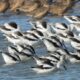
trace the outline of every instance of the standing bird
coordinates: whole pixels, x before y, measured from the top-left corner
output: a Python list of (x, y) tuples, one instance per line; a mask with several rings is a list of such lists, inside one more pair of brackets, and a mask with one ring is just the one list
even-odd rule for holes
[(21, 39), (23, 36), (21, 32), (13, 32), (15, 33), (8, 34), (4, 34), (4, 35), (10, 43), (11, 43), (15, 44), (13, 45), (24, 44), (23, 40), (22, 42)]
[(67, 51), (67, 56), (68, 54), (67, 59), (67, 60), (71, 62), (72, 63), (80, 63), (80, 50), (76, 50), (76, 52), (72, 53)]
[(48, 38), (44, 38), (42, 39), (44, 44), (45, 44), (45, 45), (47, 49), (47, 51), (55, 51), (59, 49), (59, 48), (63, 48), (63, 45), (61, 41), (55, 36), (52, 36)]
[(8, 47), (8, 50), (11, 55), (13, 54), (13, 55), (17, 54), (22, 62), (25, 61), (26, 61), (32, 58), (32, 57), (35, 53), (35, 51), (33, 47), (29, 45), (17, 45), (17, 47), (11, 46)]
[(40, 30), (44, 33), (47, 35), (45, 36), (49, 36), (53, 35), (52, 28), (53, 27), (50, 27), (49, 23), (46, 21), (36, 21), (34, 24), (33, 22), (34, 26), (33, 28)]
[(20, 31), (20, 27), (16, 24), (18, 23), (12, 22), (8, 23), (6, 23), (2, 26), (0, 28), (1, 32), (3, 32), (5, 34), (10, 34), (14, 32)]
[(47, 73), (52, 71), (56, 69), (56, 65), (52, 63), (52, 61), (46, 58), (40, 58), (36, 55), (34, 56), (33, 57), (33, 58), (36, 62), (37, 65), (35, 67), (31, 67), (35, 72), (40, 73)]
[(65, 34), (67, 30), (68, 32), (69, 30), (69, 28), (67, 24), (65, 23), (54, 23), (56, 24), (51, 24), (51, 26), (54, 32), (55, 30), (55, 33), (57, 33), (60, 34), (58, 33)]
[(10, 64), (19, 63), (21, 61), (18, 55), (16, 54), (14, 55), (8, 52), (2, 52), (2, 56), (6, 64)]
[(35, 60), (37, 65), (34, 67), (31, 68), (38, 73), (47, 73), (53, 71), (57, 69), (61, 69), (60, 68), (62, 64), (62, 60), (54, 56), (53, 55), (53, 59), (51, 59), (47, 57), (43, 57), (39, 58), (37, 55), (33, 56), (34, 60)]
[(80, 23), (80, 17), (78, 16), (64, 16), (65, 19), (71, 23), (74, 23), (72, 24), (76, 23)]
[(74, 38), (70, 38), (70, 41), (73, 48), (74, 46), (74, 49), (80, 49), (80, 38), (78, 37), (72, 37)]

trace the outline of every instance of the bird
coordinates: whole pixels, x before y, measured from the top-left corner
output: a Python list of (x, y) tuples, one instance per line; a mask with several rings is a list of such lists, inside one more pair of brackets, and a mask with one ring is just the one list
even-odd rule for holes
[(56, 60), (58, 59), (54, 57), (56, 56), (53, 56), (53, 60), (52, 60), (48, 57), (40, 57), (36, 56), (34, 57), (33, 55), (33, 57), (35, 60), (37, 65), (35, 67), (31, 67), (32, 69), (38, 73), (47, 73), (53, 71), (57, 69), (61, 69), (60, 68), (62, 64), (62, 60), (60, 58), (60, 61)]
[(34, 24), (36, 25), (32, 28), (38, 29), (36, 28), (47, 29), (47, 22), (45, 21), (34, 21), (33, 25)]
[(60, 64), (61, 66), (62, 67), (66, 70), (67, 69), (65, 65), (67, 63), (67, 59), (69, 51), (64, 48), (65, 49), (62, 48), (57, 49), (59, 50), (53, 51), (48, 51), (48, 56), (46, 58), (50, 59), (50, 60), (58, 62), (57, 63), (57, 68), (60, 68)]
[(39, 31), (35, 32), (37, 33), (40, 34), (36, 36), (35, 34), (29, 33), (28, 33), (25, 35), (26, 34), (20, 31), (16, 31), (18, 32), (13, 32), (9, 34), (4, 34), (4, 35), (7, 39), (7, 40), (15, 45), (19, 45), (17, 44), (21, 45), (28, 44), (36, 48), (38, 48), (36, 47), (40, 44), (42, 44), (42, 42), (37, 36), (41, 35), (39, 36), (43, 36), (43, 34)]
[(24, 36), (31, 36), (36, 39), (39, 39), (44, 37), (45, 35), (46, 34), (42, 32), (41, 29), (35, 29), (33, 28), (23, 33)]
[(21, 37), (23, 37), (22, 33), (18, 31), (19, 32), (15, 32), (10, 34), (4, 34), (4, 35), (9, 42), (15, 45), (20, 44), (25, 44), (21, 41)]
[(0, 27), (1, 32), (5, 34), (11, 34), (11, 32), (15, 32), (20, 31), (20, 27), (18, 26), (16, 22), (11, 22), (9, 23), (4, 23), (4, 25)]
[(24, 36), (29, 37), (36, 40), (39, 40), (38, 44), (40, 44), (36, 46), (36, 48), (40, 47), (44, 47), (44, 45), (42, 39), (42, 38), (47, 37), (47, 34), (45, 33), (40, 29), (35, 29), (33, 28), (23, 33)]
[(80, 17), (78, 16), (64, 16), (65, 19), (70, 22), (70, 26), (69, 27), (72, 32), (74, 29), (78, 32), (78, 36), (79, 36), (80, 30), (79, 25), (80, 27)]
[[(79, 28), (80, 24), (80, 23), (71, 23), (70, 26), (70, 30), (74, 32), (74, 33), (79, 36), (80, 34), (80, 26)], [(74, 30), (75, 30), (76, 31), (74, 31)]]
[[(18, 45), (18, 47), (10, 46), (8, 48), (9, 53), (14, 54), (16, 53), (19, 57), (21, 61), (22, 62), (26, 61), (32, 58), (32, 57), (35, 53), (35, 51), (33, 47), (29, 45), (24, 46), (26, 45)], [(18, 49), (23, 49), (21, 50)]]
[(57, 68), (55, 67), (53, 67), (52, 64), (46, 64), (48, 63), (44, 64), (48, 66), (40, 65), (39, 65), (32, 67), (31, 66), (32, 70), (33, 70), (37, 73), (47, 73), (51, 72)]
[(80, 48), (80, 43), (79, 45), (80, 42), (79, 37), (72, 37), (74, 38), (70, 38), (70, 41), (73, 48), (74, 46), (74, 49), (80, 49), (79, 46)]
[(42, 44), (42, 41), (40, 39), (36, 39), (31, 36), (26, 36), (28, 35), (24, 36), (21, 38), (21, 40), (24, 44), (28, 44), (34, 47), (35, 48), (37, 48), (39, 44)]
[(67, 24), (63, 23), (59, 23), (61, 22), (52, 24), (51, 25), (52, 28), (54, 32), (55, 30), (55, 33), (67, 33), (65, 32), (69, 30), (69, 26)]
[(12, 64), (19, 63), (21, 61), (18, 55), (16, 54), (17, 55), (12, 55), (8, 52), (2, 52), (2, 56), (4, 60), (5, 63), (8, 64)]
[(33, 22), (34, 27), (33, 28), (40, 30), (44, 33), (47, 35), (45, 36), (49, 36), (53, 35), (52, 29), (47, 21), (43, 20), (41, 21), (37, 21)]
[(66, 33), (60, 33), (55, 35), (58, 37), (60, 37), (58, 38), (64, 41), (64, 42), (69, 43), (70, 42), (70, 38), (73, 38), (77, 36), (76, 34), (75, 34), (71, 31), (66, 31)]
[(44, 58), (40, 58), (36, 55), (34, 56), (33, 57), (33, 58), (36, 62), (37, 65), (33, 67), (31, 67), (32, 69), (33, 70), (38, 73), (45, 73), (53, 71), (53, 70), (57, 68), (55, 66), (51, 61), (51, 60)]
[(35, 51), (33, 47), (29, 45), (17, 45), (16, 47), (19, 52), (24, 51), (22, 50), (27, 49), (31, 50), (32, 53), (35, 53)]
[(69, 51), (65, 45), (63, 46), (66, 48), (62, 49), (65, 51), (63, 51), (66, 55), (65, 54), (65, 59), (71, 63), (79, 63), (80, 61), (80, 50), (78, 49), (75, 50), (77, 51), (71, 52)]
[(74, 53), (70, 52), (68, 53), (67, 60), (71, 63), (79, 63), (80, 61), (80, 50), (76, 50), (76, 52), (72, 52)]
[(80, 17), (78, 16), (64, 16), (65, 19), (71, 23), (74, 23), (72, 24), (76, 23), (80, 23)]
[(55, 51), (61, 47), (62, 49), (63, 45), (62, 42), (55, 36), (51, 36), (53, 37), (45, 38), (42, 39), (44, 44), (45, 44), (45, 46), (47, 49), (47, 51)]

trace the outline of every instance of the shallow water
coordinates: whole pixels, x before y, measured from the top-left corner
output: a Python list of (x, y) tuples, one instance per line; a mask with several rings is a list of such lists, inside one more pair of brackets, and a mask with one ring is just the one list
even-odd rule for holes
[[(80, 64), (67, 64), (66, 67), (67, 65), (67, 70), (62, 69), (57, 71), (49, 72), (51, 73), (42, 74), (38, 74), (33, 71), (32, 71), (30, 67), (34, 65), (33, 62), (34, 64), (33, 60), (30, 60), (24, 63), (20, 63), (13, 65), (5, 65), (2, 57), (0, 53), (0, 80), (80, 80)], [(31, 28), (30, 24), (26, 21), (30, 18), (23, 16), (19, 16), (13, 15), (15, 16), (9, 16), (11, 17), (7, 16), (4, 16), (6, 17), (2, 16), (0, 18), (0, 25), (6, 23), (4, 22), (9, 22), (13, 21), (20, 25), (22, 31), (25, 31)], [(5, 50), (8, 48), (6, 47), (10, 45), (2, 34), (1, 32), (0, 35), (0, 50)], [(52, 19), (51, 17), (51, 19), (47, 21), (52, 22), (68, 22), (62, 18), (58, 18)], [(40, 49), (35, 52), (38, 52), (36, 53), (40, 55), (44, 54), (44, 51), (42, 49)]]

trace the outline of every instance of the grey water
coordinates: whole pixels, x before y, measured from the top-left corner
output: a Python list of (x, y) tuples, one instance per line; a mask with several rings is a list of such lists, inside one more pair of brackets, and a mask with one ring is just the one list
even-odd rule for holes
[[(5, 65), (5, 63), (2, 57), (1, 52), (0, 54), (0, 80), (80, 80), (80, 66), (79, 62), (78, 64), (69, 64), (69, 63), (65, 66), (67, 66), (67, 70), (62, 69), (57, 71), (49, 72), (51, 73), (39, 74), (35, 73), (31, 68), (31, 66), (33, 66), (35, 64), (33, 60), (32, 59), (23, 63), (20, 63), (12, 65)], [(20, 25), (21, 30), (24, 31), (29, 30), (31, 27), (32, 26), (28, 23), (29, 17), (25, 16), (27, 17), (20, 15), (14, 15), (10, 16), (0, 16), (0, 25), (2, 25), (7, 22), (15, 22), (19, 25)], [(0, 33), (0, 50), (5, 51), (7, 51), (7, 47), (10, 45), (11, 45), (5, 38), (1, 32)], [(50, 22), (55, 22), (53, 23), (58, 22), (64, 22), (68, 23), (65, 19), (61, 18), (49, 18), (51, 19), (44, 18)], [(46, 50), (40, 49), (36, 50), (36, 51), (38, 55), (42, 55), (46, 54), (45, 51)], [(72, 9), (75, 9), (73, 13), (75, 15), (80, 14), (80, 12), (79, 8), (77, 12), (75, 8)]]

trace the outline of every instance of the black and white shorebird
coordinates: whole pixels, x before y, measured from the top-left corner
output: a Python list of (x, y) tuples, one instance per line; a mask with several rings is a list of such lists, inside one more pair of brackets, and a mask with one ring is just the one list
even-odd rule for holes
[(73, 48), (74, 47), (76, 49), (80, 49), (80, 37), (78, 36), (76, 37), (70, 38), (70, 42)]
[(77, 48), (75, 52), (70, 52), (64, 44), (64, 49), (60, 49), (58, 53), (60, 54), (61, 52), (62, 55), (66, 55), (64, 56), (66, 61), (68, 61), (72, 63), (76, 63), (80, 62), (80, 50), (78, 49)]
[(55, 65), (54, 65), (51, 63), (46, 63), (46, 62), (42, 65), (37, 65), (33, 67), (31, 67), (32, 69), (33, 70), (37, 73), (48, 73), (56, 69)]
[[(9, 42), (13, 43), (14, 45), (24, 45), (24, 44), (30, 45), (34, 47), (37, 47), (39, 45), (42, 44), (42, 42), (41, 39), (39, 39), (40, 38), (40, 36), (43, 36), (43, 33), (41, 33), (40, 31), (36, 31), (36, 34), (31, 32), (28, 32), (26, 34), (25, 33), (23, 33), (21, 31), (18, 31), (10, 34), (4, 34), (4, 35), (7, 39)], [(36, 35), (37, 34), (37, 35)]]
[(80, 23), (72, 23), (69, 25), (70, 31), (71, 31), (77, 35), (80, 36)]
[(21, 61), (26, 61), (32, 58), (32, 57), (35, 53), (35, 51), (33, 47), (29, 45), (18, 45), (17, 47), (11, 46), (8, 47), (9, 54), (10, 53), (14, 55), (17, 54), (19, 57)]
[(61, 34), (56, 34), (56, 35), (60, 40), (63, 44), (69, 48), (69, 47), (73, 48), (71, 44), (72, 40), (70, 40), (77, 37), (76, 33), (75, 35), (72, 31), (67, 31), (65, 35), (63, 34), (65, 33)]
[(60, 33), (55, 35), (60, 38), (62, 40), (66, 42), (67, 42), (71, 41), (68, 39), (76, 36), (72, 31), (68, 31), (65, 33)]
[(61, 48), (60, 48), (55, 51), (48, 51), (49, 56), (47, 57), (52, 60), (55, 58), (60, 64), (63, 64), (63, 67), (66, 69), (65, 65), (67, 61), (67, 59), (70, 53), (69, 52), (66, 46), (64, 44), (63, 46), (65, 47)]
[(64, 16), (65, 19), (71, 23), (80, 23), (80, 16)]
[(65, 35), (66, 31), (70, 30), (69, 29), (68, 24), (64, 23), (52, 23), (51, 26), (54, 32), (59, 34), (60, 33), (64, 33)]
[(60, 54), (61, 55), (57, 54), (59, 52), (52, 52), (55, 54), (50, 54), (44, 58), (51, 60), (54, 65), (55, 63), (56, 67), (56, 68), (60, 69), (64, 68), (66, 70), (67, 69), (65, 65), (66, 63), (66, 57), (64, 55)]
[(36, 38), (36, 39), (30, 36), (24, 36), (20, 38), (22, 39), (21, 40), (24, 44), (34, 46), (32, 47), (36, 48), (43, 43), (42, 42), (41, 40)]
[(13, 45), (22, 44), (24, 43), (21, 41), (21, 37), (23, 37), (23, 34), (20, 32), (19, 31), (9, 34), (3, 34), (9, 42), (15, 44)]
[(80, 61), (80, 50), (76, 50), (78, 51), (71, 53), (73, 52), (69, 52), (67, 51), (68, 56), (66, 58), (69, 62), (74, 63), (79, 63)]
[(2, 52), (2, 56), (6, 64), (10, 64), (19, 63), (21, 61), (18, 55), (16, 54), (14, 54), (14, 55), (8, 52)]
[(45, 44), (45, 45), (47, 49), (47, 51), (55, 51), (61, 47), (62, 48), (63, 46), (62, 42), (60, 40), (57, 36), (51, 36), (47, 38), (44, 38), (42, 39), (44, 44)]
[(52, 61), (46, 58), (41, 58), (37, 56), (35, 56), (33, 57), (36, 62), (37, 65), (33, 67), (31, 67), (35, 72), (40, 73), (47, 73), (52, 71), (56, 69), (56, 65), (55, 64), (54, 65)]
[(45, 36), (46, 36), (48, 35), (44, 32), (42, 31), (44, 30), (39, 29), (35, 29), (33, 28), (23, 33), (25, 36), (29, 36), (28, 35), (33, 37), (34, 38), (41, 39)]
[(47, 21), (35, 21), (34, 23), (32, 22), (34, 25), (34, 27), (32, 28), (36, 29), (41, 30), (41, 31), (49, 36), (52, 35), (52, 29)]
[(58, 57), (54, 56), (53, 55), (53, 59), (52, 59), (48, 57), (40, 57), (36, 56), (38, 57), (33, 57), (35, 60), (37, 65), (34, 67), (31, 68), (38, 73), (47, 73), (57, 69), (60, 69), (63, 62), (62, 61), (63, 58), (60, 57), (60, 60)]
[[(42, 38), (44, 38), (46, 36), (47, 36), (46, 33), (42, 32), (42, 30), (39, 30), (39, 29), (32, 29), (25, 32), (23, 33), (24, 36), (30, 39), (33, 40), (33, 43), (35, 42), (34, 40), (37, 40), (35, 44), (38, 44), (36, 45), (36, 49), (37, 47), (43, 47), (45, 45), (43, 44)], [(35, 39), (33, 40), (33, 39)], [(30, 40), (29, 40), (30, 41)], [(34, 46), (34, 45), (33, 46)]]
[(20, 30), (19, 24), (18, 26), (15, 22), (11, 22), (9, 23), (4, 23), (4, 25), (0, 27), (1, 32), (7, 34), (11, 34), (11, 32), (21, 31)]

